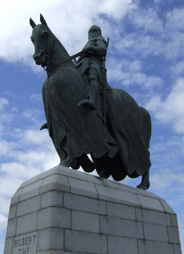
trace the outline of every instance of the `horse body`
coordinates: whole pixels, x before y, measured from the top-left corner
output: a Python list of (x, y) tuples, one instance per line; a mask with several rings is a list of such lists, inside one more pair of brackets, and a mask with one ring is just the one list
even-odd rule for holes
[[(107, 110), (105, 125), (100, 110), (96, 111), (88, 111), (78, 107), (78, 103), (85, 98), (86, 88), (86, 84), (73, 63), (64, 47), (52, 33), (41, 15), (41, 25), (36, 25), (31, 19), (30, 23), (33, 28), (32, 36), (31, 37), (35, 47), (34, 59), (36, 63), (46, 68), (47, 74), (47, 78), (43, 85), (42, 92), (44, 106), (48, 130), (53, 142), (62, 162), (67, 160), (67, 166), (71, 166), (74, 161), (76, 162), (74, 168), (82, 165), (85, 171), (89, 172), (95, 168), (100, 176), (107, 178), (111, 175), (116, 180), (122, 180), (127, 174), (131, 177), (136, 177), (143, 174), (142, 182), (139, 187), (145, 189), (149, 187), (149, 171), (150, 163), (148, 150), (149, 146), (151, 123), (149, 113), (144, 109), (138, 106), (134, 99), (124, 91), (109, 87), (106, 96)], [(92, 162), (88, 159), (87, 154), (91, 154)]]

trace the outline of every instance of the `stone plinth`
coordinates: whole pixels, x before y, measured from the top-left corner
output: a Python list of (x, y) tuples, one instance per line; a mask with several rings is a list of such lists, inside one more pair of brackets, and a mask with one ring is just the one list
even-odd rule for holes
[(21, 185), (13, 197), (11, 201), (5, 246), (4, 254), (113, 254), (181, 254), (180, 244), (177, 220), (176, 214), (163, 199), (149, 192), (137, 189), (115, 182), (72, 170), (61, 166), (58, 166), (35, 177)]

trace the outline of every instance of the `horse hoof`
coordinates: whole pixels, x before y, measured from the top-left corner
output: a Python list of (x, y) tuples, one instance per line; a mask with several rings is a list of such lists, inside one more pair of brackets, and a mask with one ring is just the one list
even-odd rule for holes
[(61, 161), (59, 165), (66, 167), (69, 167), (67, 168), (71, 167), (71, 168), (76, 170), (79, 169), (80, 166), (76, 159), (70, 159), (68, 156), (67, 158), (62, 161)]
[(150, 186), (150, 183), (145, 184), (147, 185), (140, 183), (142, 184), (140, 184), (136, 187), (143, 190), (147, 190)]
[(94, 103), (93, 103), (89, 100), (83, 100), (78, 103), (78, 107), (81, 107), (86, 110), (93, 111), (97, 110), (97, 108)]
[(99, 175), (102, 179), (103, 178), (107, 179), (110, 175), (111, 174), (106, 171), (106, 170), (102, 170)]

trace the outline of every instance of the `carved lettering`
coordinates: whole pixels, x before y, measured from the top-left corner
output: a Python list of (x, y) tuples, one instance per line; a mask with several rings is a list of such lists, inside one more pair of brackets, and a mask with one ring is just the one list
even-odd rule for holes
[(13, 250), (13, 254), (36, 254), (37, 240), (37, 232), (33, 233), (27, 234), (20, 236), (18, 236), (14, 238)]
[(30, 247), (25, 248), (19, 249), (18, 248), (19, 254), (30, 254)]

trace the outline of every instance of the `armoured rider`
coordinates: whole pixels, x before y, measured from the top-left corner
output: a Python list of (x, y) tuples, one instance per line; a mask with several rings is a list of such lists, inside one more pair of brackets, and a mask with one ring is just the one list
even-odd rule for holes
[(99, 27), (95, 25), (91, 26), (88, 32), (88, 41), (82, 50), (83, 54), (78, 60), (76, 63), (76, 67), (78, 68), (81, 75), (87, 75), (88, 79), (88, 90), (87, 94), (86, 99), (83, 100), (79, 102), (78, 106), (81, 106), (86, 109), (91, 110), (96, 110), (97, 108), (97, 103), (99, 95), (101, 88), (101, 86), (105, 85), (106, 81), (105, 56), (106, 57), (107, 50), (108, 44), (102, 36), (100, 27)]

